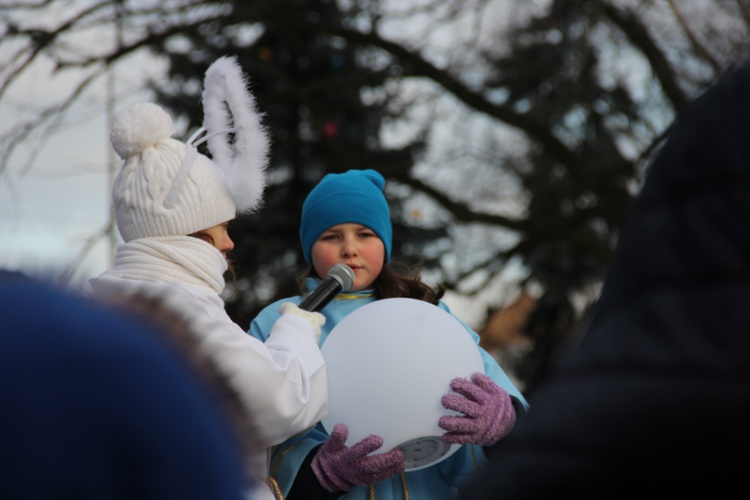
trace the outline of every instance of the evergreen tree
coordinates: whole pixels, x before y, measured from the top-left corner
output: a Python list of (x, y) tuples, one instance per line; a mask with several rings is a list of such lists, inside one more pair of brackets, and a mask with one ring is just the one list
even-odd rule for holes
[[(209, 65), (220, 56), (234, 54), (249, 77), (251, 87), (271, 136), (272, 150), (264, 205), (257, 213), (237, 218), (230, 228), (236, 247), (233, 253), (238, 292), (228, 296), (227, 310), (236, 322), (245, 327), (259, 310), (273, 300), (298, 293), (298, 276), (305, 266), (298, 237), (301, 207), (306, 195), (326, 173), (373, 167), (382, 172), (395, 169), (409, 171), (422, 144), (416, 142), (401, 150), (389, 150), (380, 143), (380, 130), (389, 114), (386, 101), (364, 102), (363, 97), (368, 91), (377, 92), (396, 68), (388, 66), (379, 69), (375, 49), (357, 46), (342, 38), (300, 27), (300, 22), (342, 27), (353, 22), (359, 11), (344, 12), (334, 0), (255, 2), (237, 0), (232, 3), (232, 12), (223, 21), (183, 35), (189, 49), (180, 51), (162, 49), (169, 59), (171, 78), (166, 87), (155, 88), (160, 101), (175, 113), (198, 109), (190, 118), (193, 128), (198, 128), (202, 119), (198, 104), (203, 75)], [(395, 224), (394, 255), (402, 255), (405, 244), (415, 252), (425, 243), (426, 232), (399, 223), (399, 197), (392, 196)], [(240, 31), (261, 33), (249, 43), (239, 44)], [(443, 231), (436, 231), (430, 235), (438, 238)]]

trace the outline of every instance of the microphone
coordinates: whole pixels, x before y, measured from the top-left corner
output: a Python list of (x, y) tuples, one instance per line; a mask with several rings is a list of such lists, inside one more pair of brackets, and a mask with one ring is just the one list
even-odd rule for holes
[(317, 312), (327, 305), (338, 293), (348, 290), (353, 284), (355, 277), (354, 271), (345, 264), (335, 264), (328, 272), (326, 277), (317, 288), (316, 288), (299, 304), (299, 308), (311, 312)]

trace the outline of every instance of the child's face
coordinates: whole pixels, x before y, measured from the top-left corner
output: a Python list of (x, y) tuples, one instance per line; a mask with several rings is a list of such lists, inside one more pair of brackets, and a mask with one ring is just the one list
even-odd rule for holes
[(385, 258), (385, 248), (383, 243), (374, 231), (363, 225), (351, 223), (345, 223), (330, 227), (320, 235), (311, 248), (311, 258), (314, 269), (318, 276), (325, 278), (329, 269), (336, 264), (342, 263), (352, 268), (355, 273), (355, 279), (350, 291), (359, 291), (369, 288), (380, 273), (383, 267)]

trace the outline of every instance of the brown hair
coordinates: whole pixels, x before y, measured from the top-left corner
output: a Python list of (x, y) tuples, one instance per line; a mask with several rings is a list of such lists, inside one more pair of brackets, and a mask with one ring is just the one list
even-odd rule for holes
[(411, 269), (401, 264), (396, 263), (391, 265), (385, 264), (381, 272), (374, 282), (374, 286), (380, 299), (391, 298), (411, 298), (425, 301), (437, 305), (440, 300), (444, 295), (445, 289), (443, 284), (439, 284), (434, 288), (421, 280), (421, 265)]
[(197, 231), (197, 232), (189, 234), (188, 236), (189, 236), (200, 239), (212, 245), (212, 246), (216, 246), (215, 241), (212, 236), (207, 233), (203, 231)]

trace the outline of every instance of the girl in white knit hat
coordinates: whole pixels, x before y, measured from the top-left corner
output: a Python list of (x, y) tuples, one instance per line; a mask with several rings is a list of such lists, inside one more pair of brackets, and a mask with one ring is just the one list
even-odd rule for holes
[[(118, 247), (113, 267), (89, 282), (95, 296), (103, 299), (146, 294), (158, 297), (191, 321), (200, 349), (212, 356), (246, 407), (255, 444), (260, 445), (249, 469), (267, 475), (269, 448), (316, 424), (327, 412), (327, 378), (316, 338), (325, 319), (318, 313), (305, 312), (292, 304), (286, 304), (266, 344), (252, 337), (227, 316), (220, 294), (225, 286), (223, 275), (228, 268), (226, 255), (234, 245), (227, 232), (227, 223), (239, 213), (252, 211), (261, 204), (269, 144), (241, 69), (233, 58), (222, 58), (213, 63), (206, 73), (204, 94), (204, 127), (185, 144), (172, 138), (173, 121), (164, 110), (152, 103), (138, 103), (125, 108), (115, 117), (110, 138), (114, 150), (125, 161), (113, 187), (116, 223), (124, 242)], [(275, 498), (270, 488), (263, 485), (263, 491), (252, 492), (255, 499)], [(199, 153), (195, 147), (206, 140), (213, 160)]]

